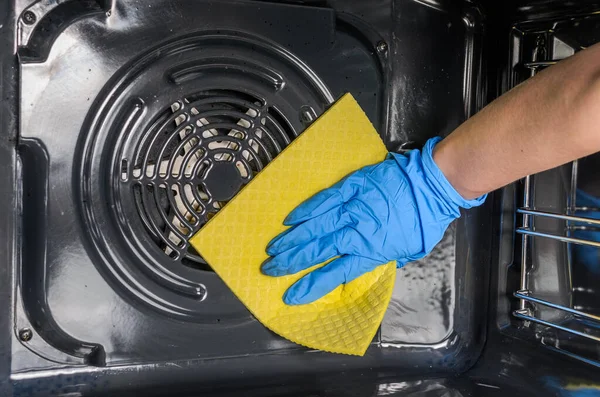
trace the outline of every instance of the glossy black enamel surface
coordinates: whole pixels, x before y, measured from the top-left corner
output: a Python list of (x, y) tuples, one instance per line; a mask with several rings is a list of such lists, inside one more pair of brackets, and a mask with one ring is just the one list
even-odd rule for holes
[[(2, 78), (0, 203), (10, 210), (0, 215), (0, 395), (196, 395), (201, 394), (359, 396), (384, 395), (477, 396), (555, 394), (569, 382), (556, 363), (568, 359), (529, 342), (497, 331), (503, 314), (497, 297), (507, 295), (498, 238), (513, 235), (509, 225), (500, 222), (507, 203), (493, 196), (483, 208), (464, 213), (430, 257), (399, 270), (393, 298), (381, 329), (365, 357), (359, 358), (309, 351), (275, 336), (259, 324), (185, 241), (207, 219), (337, 97), (348, 90), (356, 97), (392, 151), (419, 146), (431, 136), (447, 134), (502, 90), (495, 88), (507, 60), (507, 41), (514, 18), (545, 17), (553, 5), (546, 1), (529, 10), (516, 3), (511, 10), (465, 1), (354, 0), (310, 1), (57, 1), (37, 2), (2, 2)], [(598, 371), (574, 360), (570, 374), (590, 380)]]

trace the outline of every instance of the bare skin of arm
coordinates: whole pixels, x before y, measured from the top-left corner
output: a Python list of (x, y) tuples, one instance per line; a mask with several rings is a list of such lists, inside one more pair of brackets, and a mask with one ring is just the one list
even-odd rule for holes
[(436, 147), (433, 157), (435, 162), (458, 192), (466, 199), (472, 199), (506, 185), (527, 175), (543, 171), (600, 151), (600, 45), (595, 45), (543, 71), (494, 101), (459, 127)]

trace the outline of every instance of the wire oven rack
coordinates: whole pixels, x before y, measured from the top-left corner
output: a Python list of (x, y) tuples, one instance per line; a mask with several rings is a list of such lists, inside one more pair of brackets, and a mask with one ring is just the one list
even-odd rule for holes
[[(518, 217), (521, 221), (515, 232), (520, 236), (521, 243), (519, 255), (520, 259), (520, 278), (519, 289), (512, 294), (518, 301), (518, 308), (512, 312), (514, 317), (524, 321), (524, 326), (528, 326), (532, 323), (562, 331), (596, 342), (600, 342), (600, 336), (589, 330), (600, 328), (600, 316), (576, 308), (542, 299), (530, 288), (531, 256), (533, 238), (551, 239), (562, 243), (588, 246), (600, 248), (600, 242), (573, 236), (573, 230), (600, 230), (600, 220), (585, 216), (600, 209), (582, 206), (577, 206), (576, 194), (578, 187), (578, 178), (580, 161), (576, 160), (570, 164), (570, 183), (567, 189), (567, 205), (563, 213), (546, 211), (535, 208), (535, 203), (532, 197), (536, 175), (530, 175), (525, 177), (522, 182), (522, 206), (517, 209)], [(530, 57), (531, 61), (527, 62), (517, 61), (512, 66), (520, 69), (527, 77), (532, 77), (545, 68), (554, 64), (565, 55), (553, 58), (556, 54), (549, 47), (548, 39), (552, 39), (553, 30), (538, 33)], [(555, 220), (562, 222), (566, 225), (562, 234), (535, 230), (535, 221), (543, 218)], [(536, 313), (538, 305), (547, 308), (556, 310), (576, 321), (556, 321), (545, 319)], [(566, 267), (570, 278), (573, 263), (567, 259)], [(579, 327), (575, 325), (577, 321), (583, 321), (592, 327)], [(580, 49), (575, 46), (573, 53)]]

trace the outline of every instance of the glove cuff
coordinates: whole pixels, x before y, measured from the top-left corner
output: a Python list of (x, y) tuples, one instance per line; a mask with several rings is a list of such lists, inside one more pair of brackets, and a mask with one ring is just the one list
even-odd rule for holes
[(481, 196), (475, 199), (469, 200), (464, 199), (450, 183), (434, 161), (432, 156), (435, 146), (443, 139), (440, 137), (436, 137), (428, 140), (422, 150), (422, 161), (424, 168), (424, 172), (428, 180), (438, 193), (457, 206), (467, 209), (481, 205), (485, 201), (487, 194)]

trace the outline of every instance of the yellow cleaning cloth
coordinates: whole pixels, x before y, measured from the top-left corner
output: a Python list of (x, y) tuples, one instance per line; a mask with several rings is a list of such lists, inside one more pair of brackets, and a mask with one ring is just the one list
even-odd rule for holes
[(332, 185), (354, 170), (384, 160), (387, 151), (379, 136), (360, 107), (350, 94), (346, 94), (292, 143), (258, 175), (191, 239), (191, 243), (229, 287), (261, 323), (279, 335), (301, 345), (330, 352), (358, 355), (364, 355), (380, 324), (391, 297), (395, 275), (395, 262), (384, 265), (338, 288), (320, 300), (307, 305), (289, 306), (283, 303), (282, 294), (297, 280), (321, 264), (295, 275), (274, 278), (262, 274), (259, 267), (268, 257), (264, 250), (271, 239), (287, 228), (281, 223), (292, 209), (317, 192)]

